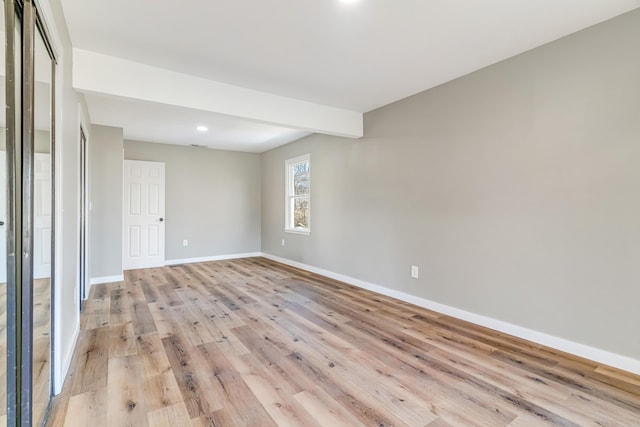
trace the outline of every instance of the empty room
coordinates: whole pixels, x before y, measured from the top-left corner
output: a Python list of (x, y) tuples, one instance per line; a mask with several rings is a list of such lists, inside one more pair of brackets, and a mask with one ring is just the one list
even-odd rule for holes
[(5, 113), (1, 141), (0, 232), (0, 426), (186, 426), (640, 426), (640, 0), (349, 0), (193, 1), (4, 0), (2, 22)]

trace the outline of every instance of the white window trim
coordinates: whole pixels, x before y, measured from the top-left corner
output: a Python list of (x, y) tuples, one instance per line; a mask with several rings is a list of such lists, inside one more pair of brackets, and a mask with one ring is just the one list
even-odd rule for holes
[(289, 226), (292, 213), (290, 209), (290, 198), (292, 197), (293, 187), (292, 189), (291, 165), (305, 161), (309, 163), (309, 172), (311, 176), (311, 170), (310, 153), (293, 158), (285, 160), (285, 225), (284, 230), (286, 233), (306, 235), (310, 235), (311, 231), (311, 177), (309, 180), (309, 219), (308, 221), (309, 225), (307, 229), (296, 228), (292, 228)]

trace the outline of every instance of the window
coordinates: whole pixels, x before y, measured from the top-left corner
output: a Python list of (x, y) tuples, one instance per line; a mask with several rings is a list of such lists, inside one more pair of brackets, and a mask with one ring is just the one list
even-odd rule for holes
[(286, 218), (285, 227), (285, 231), (295, 233), (310, 234), (310, 154), (301, 156), (285, 161), (286, 169), (286, 205), (285, 212)]

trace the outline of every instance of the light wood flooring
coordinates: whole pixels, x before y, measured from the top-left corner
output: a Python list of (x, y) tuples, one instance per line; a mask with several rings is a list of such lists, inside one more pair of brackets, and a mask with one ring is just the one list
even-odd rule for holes
[(94, 286), (81, 319), (81, 333), (63, 393), (55, 399), (48, 426), (390, 426), (528, 426), (547, 425), (640, 426), (640, 377), (635, 376), (364, 290), (260, 258), (238, 260), (185, 265), (127, 272), (124, 282)]

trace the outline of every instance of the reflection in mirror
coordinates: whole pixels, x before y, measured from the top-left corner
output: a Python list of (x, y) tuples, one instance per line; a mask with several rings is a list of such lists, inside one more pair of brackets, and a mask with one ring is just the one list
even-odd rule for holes
[(33, 425), (40, 425), (44, 418), (50, 397), (51, 309), (51, 267), (52, 263), (51, 238), (52, 189), (51, 184), (51, 79), (52, 62), (39, 31), (36, 36), (35, 55), (35, 147), (33, 187), (34, 201), (33, 210), (34, 214), (33, 223), (33, 344)]

